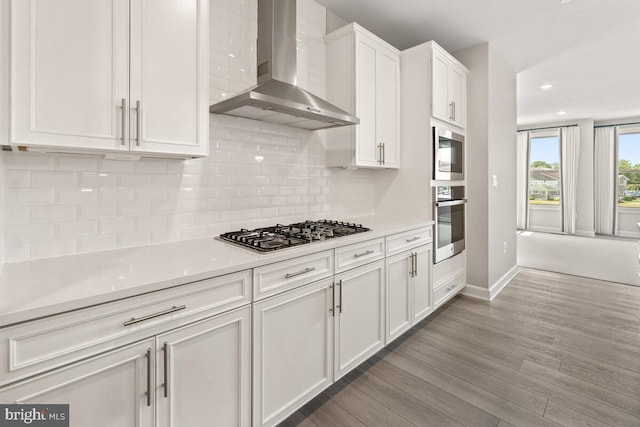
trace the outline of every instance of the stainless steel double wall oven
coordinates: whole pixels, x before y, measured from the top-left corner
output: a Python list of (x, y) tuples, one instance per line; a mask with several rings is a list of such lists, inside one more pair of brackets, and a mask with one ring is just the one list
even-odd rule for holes
[(463, 182), (465, 178), (464, 173), (465, 140), (464, 136), (439, 127), (433, 127), (433, 141), (434, 145), (433, 160), (433, 178), (435, 182), (433, 189), (434, 216), (435, 226), (434, 253), (434, 263), (438, 263), (461, 252), (465, 249), (465, 226), (466, 196)]

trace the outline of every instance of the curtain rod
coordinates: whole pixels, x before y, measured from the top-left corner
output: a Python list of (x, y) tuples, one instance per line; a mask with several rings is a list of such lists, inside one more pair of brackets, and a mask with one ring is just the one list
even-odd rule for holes
[(606, 125), (602, 125), (594, 126), (594, 128), (610, 127), (619, 126), (632, 125), (636, 125), (640, 124), (640, 122), (634, 122), (630, 123), (623, 123)]
[(554, 129), (558, 129), (564, 127), (574, 127), (578, 126), (577, 124), (573, 124), (571, 125), (558, 126), (544, 127), (540, 128), (524, 129), (519, 130), (516, 132), (531, 131), (541, 130)]

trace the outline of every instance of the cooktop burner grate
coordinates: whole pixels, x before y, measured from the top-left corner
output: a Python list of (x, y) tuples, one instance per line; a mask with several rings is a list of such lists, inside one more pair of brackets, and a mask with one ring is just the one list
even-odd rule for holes
[(220, 234), (220, 239), (229, 242), (243, 246), (261, 252), (270, 252), (275, 250), (288, 248), (317, 241), (369, 231), (370, 229), (359, 224), (324, 219), (316, 221), (307, 221), (286, 225), (278, 224), (274, 226), (259, 228), (251, 230), (245, 229)]

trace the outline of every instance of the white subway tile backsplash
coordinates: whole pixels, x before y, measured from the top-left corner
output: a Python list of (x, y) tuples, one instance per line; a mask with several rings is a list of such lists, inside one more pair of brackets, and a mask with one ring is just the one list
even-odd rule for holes
[(73, 254), (77, 252), (77, 240), (74, 238), (66, 238), (64, 239), (58, 238), (55, 240), (39, 241), (31, 242), (30, 247), (30, 258), (45, 258)]
[(55, 156), (55, 170), (80, 171), (80, 172), (87, 171), (98, 171), (98, 157), (94, 156), (80, 156), (65, 155), (61, 156)]
[(78, 253), (92, 252), (99, 251), (114, 249), (117, 247), (116, 242), (116, 234), (102, 234), (100, 235), (82, 236), (78, 237), (77, 242), (77, 249)]
[(82, 221), (68, 222), (60, 222), (54, 224), (54, 237), (57, 239), (72, 238), (76, 238), (80, 236), (94, 235), (98, 234), (98, 220), (80, 220)]
[(121, 233), (117, 234), (117, 247), (123, 248), (147, 245), (151, 243), (151, 231), (137, 231), (139, 232)]
[(25, 152), (20, 152), (12, 151), (10, 152), (6, 152), (4, 157), (4, 167), (8, 170), (16, 169), (21, 170), (26, 170), (30, 171), (35, 170), (54, 170), (54, 157), (48, 154)]
[[(369, 213), (373, 210), (374, 189), (372, 171), (325, 169), (325, 134), (234, 117), (213, 114), (209, 116), (210, 155), (206, 158), (189, 160), (145, 159), (136, 161), (108, 160), (96, 155), (73, 155), (12, 152), (5, 153), (3, 228), (5, 235), (5, 254), (7, 262), (214, 236), (241, 227), (249, 228), (302, 220), (308, 217), (336, 217)], [(212, 0), (210, 35), (210, 102), (224, 99), (255, 84), (256, 62), (257, 0)], [(312, 0), (298, 0), (298, 84), (323, 97), (325, 90), (324, 37), (325, 27), (325, 8)]]
[(118, 176), (114, 173), (96, 172), (80, 172), (79, 175), (79, 181), (78, 179), (79, 186), (86, 188), (107, 188), (116, 187), (117, 181)]
[(58, 204), (89, 204), (97, 202), (98, 198), (98, 190), (94, 188), (71, 188), (67, 189), (55, 189), (55, 202)]
[(77, 186), (78, 182), (77, 172), (40, 171), (33, 171), (31, 174), (31, 188), (48, 188), (52, 187), (57, 188), (73, 188)]
[(53, 223), (63, 221), (75, 221), (78, 217), (78, 207), (74, 205), (66, 206), (50, 205), (48, 206), (35, 206), (31, 208), (31, 218), (30, 216), (31, 223)]

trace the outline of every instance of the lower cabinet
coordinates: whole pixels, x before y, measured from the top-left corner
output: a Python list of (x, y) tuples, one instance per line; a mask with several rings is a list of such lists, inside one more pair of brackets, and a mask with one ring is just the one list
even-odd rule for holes
[(392, 341), (432, 312), (431, 280), (432, 248), (431, 244), (426, 244), (390, 257), (386, 259), (386, 331), (385, 338), (387, 343)]
[(70, 404), (70, 427), (108, 425), (121, 427), (184, 426), (249, 426), (251, 410), (250, 379), (251, 309), (248, 306), (197, 322), (170, 332), (51, 371), (0, 389), (0, 403)]
[(380, 260), (345, 272), (335, 276), (336, 291), (335, 342), (335, 381), (357, 366), (384, 346), (385, 293), (384, 260)]
[[(296, 289), (255, 303), (253, 310), (253, 334), (254, 338), (253, 357), (253, 400), (254, 404), (253, 417), (255, 426), (269, 426), (276, 425), (333, 382), (333, 344), (334, 340), (333, 317), (335, 290), (332, 277)], [(232, 425), (230, 424), (210, 424), (214, 425)]]
[(153, 376), (155, 365), (154, 341), (149, 339), (68, 366), (9, 386), (0, 391), (0, 402), (7, 403), (34, 404), (69, 404), (70, 426), (75, 427), (106, 425), (122, 427), (147, 426), (152, 427), (154, 423), (154, 414), (153, 391), (156, 385)]
[(249, 426), (251, 410), (251, 308), (246, 307), (211, 318), (156, 336), (156, 400), (158, 415), (158, 426), (240, 426)]

